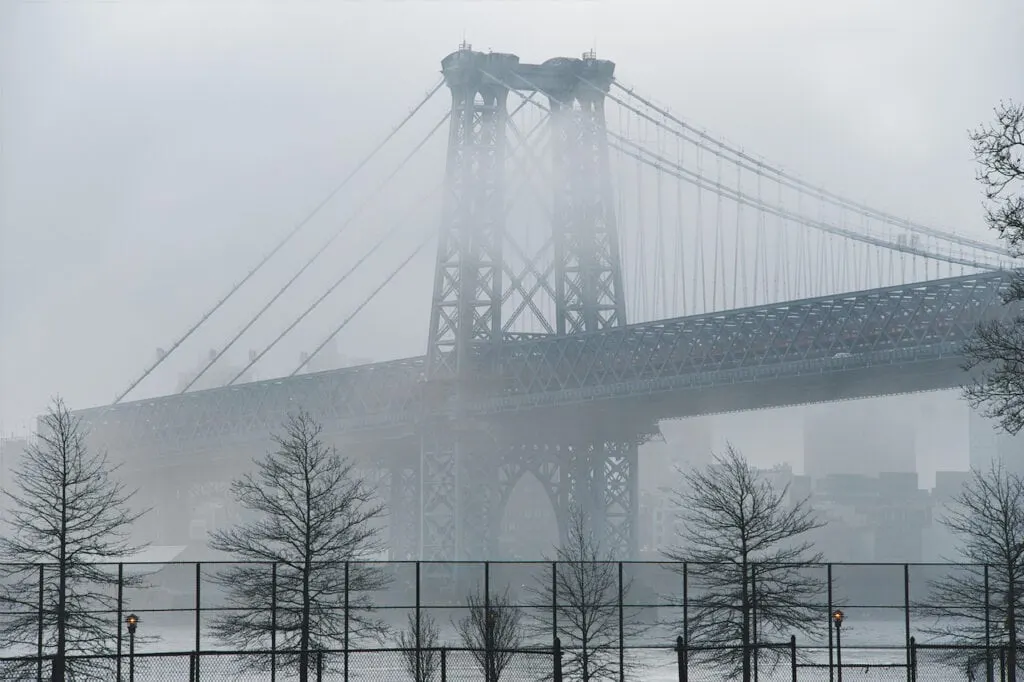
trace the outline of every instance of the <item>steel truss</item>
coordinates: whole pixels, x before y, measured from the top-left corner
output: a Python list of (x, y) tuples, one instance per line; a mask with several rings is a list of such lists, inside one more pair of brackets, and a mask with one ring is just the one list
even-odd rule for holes
[[(1008, 289), (1009, 273), (989, 273), (647, 323), (575, 337), (537, 338), (503, 345), (500, 372), (484, 385), (479, 399), (464, 407), (466, 415), (495, 415), (602, 399), (614, 400), (693, 387), (712, 388), (720, 385), (904, 363), (955, 356), (978, 322), (1013, 315), (1018, 309), (1002, 305), (1000, 295)], [(412, 430), (424, 412), (454, 414), (452, 400), (444, 390), (424, 398), (426, 359), (421, 357), (138, 401), (77, 411), (95, 444), (116, 453), (156, 452), (163, 458), (262, 442), (282, 424), (288, 413), (301, 407), (311, 411), (335, 435)], [(963, 381), (958, 375), (950, 378), (950, 388)], [(851, 316), (843, 325), (836, 322), (847, 312)]]
[[(991, 273), (626, 326), (616, 224), (613, 212), (603, 104), (615, 65), (589, 57), (522, 66), (514, 55), (476, 53), (464, 48), (441, 63), (453, 98), (444, 197), (426, 357), (183, 394), (79, 412), (97, 445), (122, 454), (148, 450), (167, 458), (263, 443), (298, 408), (309, 410), (334, 435), (358, 433), (371, 440), (383, 433), (416, 436), (417, 454), (390, 465), (391, 495), (398, 522), (392, 529), (406, 556), (428, 559), (478, 559), (492, 555), (495, 532), (511, 484), (529, 468), (552, 494), (564, 538), (565, 511), (574, 504), (585, 510), (597, 535), (621, 558), (631, 558), (636, 546), (635, 530), (638, 432), (630, 427), (597, 435), (584, 418), (572, 423), (573, 437), (553, 434), (541, 443), (524, 445), (525, 429), (510, 434), (503, 424), (517, 413), (549, 406), (590, 405), (661, 393), (955, 356), (979, 321), (1008, 314), (999, 297), (1008, 285), (1007, 273)], [(553, 266), (540, 270), (528, 261), (519, 274), (505, 262), (504, 247), (518, 247), (507, 233), (506, 161), (507, 85), (546, 94), (551, 104), (552, 176), (555, 182), (551, 243)], [(527, 306), (542, 319), (535, 298), (554, 295), (556, 334), (526, 334), (510, 326)], [(512, 291), (522, 298), (516, 311), (502, 317)]]
[[(554, 214), (556, 311), (557, 333), (562, 335), (601, 330), (624, 325), (626, 316), (605, 122), (604, 98), (613, 76), (614, 63), (589, 58), (584, 60), (563, 60), (565, 77), (560, 89), (548, 93), (550, 102), (555, 188)], [(580, 76), (596, 82), (603, 91), (591, 86), (582, 87)]]
[(558, 523), (559, 537), (563, 542), (567, 539), (570, 510), (575, 507), (580, 509), (601, 547), (617, 559), (627, 560), (635, 557), (638, 548), (635, 524), (638, 505), (638, 437), (619, 440), (589, 440), (581, 437), (578, 442), (557, 445), (511, 444), (505, 452), (499, 471), (499, 494), (492, 523), (496, 526), (504, 514), (507, 503), (516, 484), (527, 474), (533, 475), (545, 489)]

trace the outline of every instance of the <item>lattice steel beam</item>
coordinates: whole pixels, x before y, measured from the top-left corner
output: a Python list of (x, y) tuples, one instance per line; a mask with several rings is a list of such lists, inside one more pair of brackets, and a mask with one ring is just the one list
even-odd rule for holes
[(505, 213), (504, 188), (507, 88), (483, 78), (483, 70), (505, 74), (519, 61), (513, 55), (476, 53), (466, 49), (449, 55), (442, 63), (442, 69), (452, 96), (452, 107), (445, 181), (445, 194), (437, 255), (427, 354), (429, 378), (454, 377), (480, 368), (471, 365), (474, 347), (500, 344), (502, 339), (501, 313), (503, 268), (502, 253)]
[[(555, 214), (554, 219), (556, 308), (557, 332), (561, 335), (600, 330), (625, 325), (626, 318), (616, 220), (614, 210), (605, 121), (604, 98), (614, 73), (614, 63), (586, 56), (584, 60), (559, 60), (557, 66), (564, 79), (559, 88), (548, 91), (551, 110), (552, 146), (555, 181)], [(581, 76), (597, 86), (582, 86)]]
[[(1014, 313), (999, 300), (1010, 279), (1007, 273), (990, 273), (641, 324), (604, 332), (563, 338), (530, 337), (502, 346), (501, 371), (481, 398), (467, 407), (467, 414), (494, 414), (676, 390), (848, 370), (864, 366), (955, 357), (978, 322)], [(411, 430), (422, 412), (425, 361), (422, 357), (138, 401), (76, 412), (97, 442), (112, 451), (158, 450), (170, 455), (262, 439), (280, 426), (288, 412), (301, 406), (310, 410), (334, 432)], [(453, 408), (443, 391), (428, 400), (430, 410), (443, 413)]]

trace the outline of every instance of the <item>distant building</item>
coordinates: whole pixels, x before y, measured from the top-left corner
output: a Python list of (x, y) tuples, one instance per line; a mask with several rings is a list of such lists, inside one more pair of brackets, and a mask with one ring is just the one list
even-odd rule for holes
[(968, 419), (970, 468), (984, 470), (989, 468), (994, 460), (1000, 459), (1009, 470), (1024, 474), (1024, 433), (1011, 435), (1000, 429), (997, 422), (986, 417), (976, 410), (971, 408)]
[(11, 489), (13, 482), (13, 473), (29, 443), (27, 439), (14, 437), (0, 437), (0, 512), (6, 511), (8, 501), (5, 492)]
[(942, 519), (950, 505), (962, 491), (964, 486), (970, 479), (972, 473), (964, 471), (937, 471), (935, 475), (935, 485), (931, 492), (932, 522), (923, 535), (923, 561), (938, 562), (949, 560), (959, 560), (956, 550), (958, 539), (942, 523)]
[(659, 425), (663, 437), (644, 444), (640, 448), (639, 486), (641, 490), (652, 492), (661, 487), (677, 487), (682, 479), (679, 470), (684, 471), (703, 466), (710, 462), (712, 450), (712, 421), (703, 417), (683, 420), (663, 421)]
[(855, 474), (836, 474), (824, 477), (815, 482), (812, 507), (827, 525), (813, 533), (816, 548), (824, 554), (826, 560), (836, 562), (918, 562), (922, 560), (924, 531), (931, 523), (931, 499), (927, 491), (919, 490), (917, 473), (897, 472), (884, 472), (875, 477)]
[(637, 532), (640, 557), (641, 560), (663, 560), (665, 551), (679, 545), (679, 527), (674, 499), (676, 492), (666, 486), (652, 491), (641, 491), (640, 495)]
[(916, 472), (915, 438), (917, 422), (900, 413), (895, 413), (882, 401), (850, 401), (819, 407), (805, 418), (804, 443), (805, 473), (815, 479), (836, 475), (856, 475), (872, 477), (884, 472)]

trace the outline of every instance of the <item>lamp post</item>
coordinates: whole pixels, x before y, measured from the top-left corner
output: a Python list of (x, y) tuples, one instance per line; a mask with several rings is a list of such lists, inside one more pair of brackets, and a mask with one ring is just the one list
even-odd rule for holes
[(845, 616), (841, 610), (837, 609), (832, 614), (832, 621), (835, 627), (836, 635), (836, 654), (837, 678), (837, 682), (842, 682), (842, 669), (841, 646), (841, 627)]
[(134, 659), (135, 637), (136, 630), (139, 622), (139, 617), (133, 613), (126, 616), (126, 623), (129, 634), (129, 682), (134, 682)]

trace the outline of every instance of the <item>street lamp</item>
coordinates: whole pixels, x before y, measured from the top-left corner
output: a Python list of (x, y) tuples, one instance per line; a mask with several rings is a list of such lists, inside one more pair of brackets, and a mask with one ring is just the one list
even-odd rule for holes
[(133, 613), (126, 616), (126, 622), (129, 634), (129, 682), (134, 682), (134, 659), (135, 637), (136, 630), (139, 622), (139, 617)]
[(843, 611), (836, 609), (831, 616), (836, 632), (836, 651), (837, 657), (836, 661), (837, 665), (837, 681), (842, 682), (842, 670), (841, 647), (841, 628), (844, 617)]

